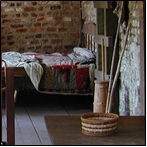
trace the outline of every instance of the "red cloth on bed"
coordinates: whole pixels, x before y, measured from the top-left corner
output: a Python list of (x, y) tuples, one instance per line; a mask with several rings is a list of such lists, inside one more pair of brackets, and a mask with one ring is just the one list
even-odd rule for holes
[(82, 89), (87, 87), (88, 89), (89, 87), (89, 83), (88, 85), (89, 81), (89, 68), (87, 67), (83, 67), (85, 68), (77, 68), (77, 72), (76, 79), (77, 89)]
[(70, 78), (69, 72), (70, 74), (70, 69), (75, 68), (76, 70), (77, 66), (78, 65), (53, 65), (52, 67), (55, 69), (60, 69), (60, 75), (63, 75), (64, 77), (64, 82), (69, 82), (69, 76)]
[[(55, 69), (70, 69), (75, 68), (76, 70), (76, 80), (75, 78), (76, 82), (76, 89), (80, 89), (89, 88), (90, 84), (89, 86), (90, 81), (89, 83), (90, 79), (89, 78), (89, 69), (88, 67), (78, 68), (77, 65), (53, 65), (55, 66), (51, 66)], [(64, 72), (59, 73), (63, 75), (64, 75), (64, 80), (66, 83), (69, 75), (67, 74), (69, 73), (64, 70)]]

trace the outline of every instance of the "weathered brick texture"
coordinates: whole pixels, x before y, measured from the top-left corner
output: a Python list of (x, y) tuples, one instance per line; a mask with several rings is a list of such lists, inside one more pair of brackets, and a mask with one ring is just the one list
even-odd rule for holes
[[(80, 29), (80, 1), (2, 1), (1, 4), (1, 51), (19, 51), (23, 52), (27, 51), (44, 52), (50, 53), (55, 51), (62, 52), (70, 52), (73, 48), (73, 47), (78, 45)], [(69, 39), (71, 41), (65, 41)]]

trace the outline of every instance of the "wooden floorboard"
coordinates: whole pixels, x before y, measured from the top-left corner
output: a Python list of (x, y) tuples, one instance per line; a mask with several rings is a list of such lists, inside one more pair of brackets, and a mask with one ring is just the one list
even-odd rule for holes
[[(46, 128), (44, 117), (46, 115), (54, 116), (57, 115), (66, 115), (64, 116), (71, 115), (69, 116), (76, 115), (81, 115), (85, 113), (93, 111), (92, 110), (92, 105), (93, 101), (91, 98), (79, 96), (65, 96), (55, 95), (57, 96), (51, 95), (42, 95), (26, 93), (27, 94), (18, 95), (17, 100), (15, 104), (15, 144), (18, 145), (51, 145), (51, 141)], [(3, 132), (2, 137), (3, 135), (3, 140), (6, 140), (6, 121), (5, 112), (3, 115)]]
[[(37, 133), (36, 134), (36, 129), (34, 127), (30, 119), (30, 118), (26, 112), (25, 109), (21, 108), (16, 108), (16, 111), (15, 118), (17, 122), (17, 125), (20, 130), (21, 134), (24, 144), (25, 145), (41, 145), (41, 143)], [(17, 143), (18, 138), (17, 140), (18, 135), (16, 133), (16, 145), (20, 145), (18, 144)], [(18, 111), (18, 116), (17, 114)]]
[(44, 118), (45, 115), (54, 115), (58, 113), (60, 115), (64, 115), (66, 114), (64, 110), (62, 110), (64, 109), (58, 106), (54, 105), (52, 106), (44, 107), (40, 106), (32, 107), (26, 107), (28, 113), (30, 118), (30, 120), (32, 123), (32, 124), (36, 130), (36, 134), (37, 133), (39, 138), (42, 145), (51, 145), (51, 142), (47, 132), (45, 123)]
[[(15, 116), (15, 144), (18, 145), (25, 145), (24, 139), (23, 138), (23, 134), (21, 132), (21, 128), (20, 130), (19, 125), (16, 118), (18, 117)], [(14, 114), (16, 115), (18, 114)], [(18, 110), (17, 109), (17, 111), (18, 111)]]
[(6, 124), (6, 120), (5, 113), (6, 112), (2, 111), (2, 116), (3, 114), (2, 119), (2, 140), (5, 141), (6, 141), (7, 137)]

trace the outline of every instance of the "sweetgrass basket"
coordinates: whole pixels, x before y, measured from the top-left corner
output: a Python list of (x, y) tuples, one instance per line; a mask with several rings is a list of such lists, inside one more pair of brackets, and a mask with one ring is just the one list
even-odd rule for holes
[(88, 113), (81, 116), (82, 133), (86, 135), (95, 136), (105, 136), (110, 135), (116, 132), (118, 123), (118, 118), (120, 117), (116, 114), (112, 113)]

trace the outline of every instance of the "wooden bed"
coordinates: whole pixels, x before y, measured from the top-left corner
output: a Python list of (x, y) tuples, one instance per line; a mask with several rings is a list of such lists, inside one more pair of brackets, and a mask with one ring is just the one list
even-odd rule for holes
[[(40, 81), (39, 87), (37, 88), (34, 86), (39, 92), (53, 94), (65, 94), (92, 95), (94, 94), (93, 90), (94, 90), (95, 71), (94, 70), (91, 76), (90, 66), (95, 66), (95, 61), (91, 61), (93, 62), (91, 64), (88, 60), (88, 63), (83, 63), (83, 58), (81, 63), (76, 63), (67, 63), (60, 65), (60, 62), (59, 64), (51, 65), (46, 65), (46, 63), (42, 62), (41, 65), (43, 68), (43, 75)], [(82, 43), (81, 47), (75, 47), (73, 50), (74, 54), (73, 53), (66, 55), (71, 58), (73, 58), (73, 55), (78, 52), (78, 54), (81, 54), (82, 52), (83, 51), (79, 52), (79, 49), (84, 49), (85, 53), (85, 49), (89, 51), (91, 51), (91, 53), (95, 53), (95, 49), (94, 36), (95, 28), (93, 28), (91, 33), (91, 27), (95, 27), (95, 23), (87, 23), (89, 24), (85, 24), (82, 30), (82, 34), (85, 38), (87, 44)], [(27, 77), (28, 75), (24, 67), (19, 67), (15, 66), (17, 67), (10, 67), (13, 68), (13, 73), (14, 77), (20, 77), (24, 76)], [(75, 60), (80, 59), (81, 61), (81, 55), (77, 57), (77, 54), (76, 55), (77, 59)], [(84, 86), (85, 83), (91, 86)], [(71, 74), (75, 76), (75, 78), (71, 77)], [(87, 46), (87, 48), (82, 47), (83, 46)], [(87, 73), (87, 75), (85, 75), (85, 70)], [(49, 77), (53, 80), (51, 81), (50, 79), (49, 81)], [(85, 57), (83, 54), (82, 58)], [(70, 87), (70, 90), (69, 88), (65, 88), (66, 87)], [(63, 89), (60, 90), (60, 88), (64, 88)], [(79, 82), (83, 81), (83, 83)], [(37, 53), (36, 52), (35, 57)], [(86, 54), (87, 56), (87, 51)], [(51, 73), (56, 73), (54, 74)], [(70, 81), (67, 80), (72, 80)], [(20, 85), (22, 84), (21, 82)]]
[[(94, 69), (95, 65), (93, 63), (91, 64), (86, 64), (88, 63), (81, 65), (70, 64), (72, 65), (58, 65), (48, 66), (44, 64), (41, 64), (42, 68), (43, 68), (43, 72), (38, 89), (36, 88), (37, 91), (42, 93), (53, 94), (60, 94), (87, 95), (93, 95), (94, 79)], [(17, 84), (18, 87), (15, 87), (21, 90), (29, 90), (28, 87), (31, 87), (32, 90), (34, 86), (35, 87), (30, 81), (29, 83), (29, 76), (26, 71), (24, 67), (11, 67), (12, 70), (13, 68), (13, 74), (16, 80)], [(20, 79), (21, 77), (21, 81), (16, 79)], [(6, 68), (10, 68), (9, 66)], [(3, 69), (2, 67), (2, 71), (3, 73)], [(22, 89), (20, 88), (21, 86), (22, 88)], [(26, 81), (24, 80), (27, 79)], [(90, 78), (91, 76), (91, 80)], [(22, 86), (23, 84), (23, 88)]]

